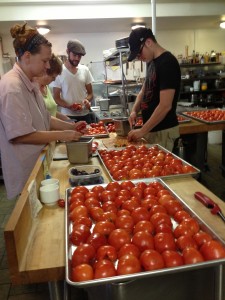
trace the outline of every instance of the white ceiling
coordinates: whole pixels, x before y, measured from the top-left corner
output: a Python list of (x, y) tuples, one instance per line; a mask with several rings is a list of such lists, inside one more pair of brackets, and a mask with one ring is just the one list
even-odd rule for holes
[[(137, 5), (137, 0), (74, 0), (61, 1), (59, 0), (43, 0), (39, 1), (31, 0), (0, 0), (0, 20), (5, 20), (0, 22), (0, 35), (9, 34), (10, 28), (14, 24), (19, 22), (28, 21), (29, 25), (34, 26), (38, 24), (45, 24), (50, 26), (52, 30), (51, 34), (59, 34), (79, 32), (79, 33), (106, 32), (125, 32), (129, 30), (132, 23), (137, 19), (145, 23), (150, 27), (152, 23), (151, 14), (151, 0), (139, 0)], [(192, 29), (217, 29), (220, 21), (223, 17), (225, 21), (225, 0), (156, 0), (156, 26), (157, 30)], [(63, 7), (68, 4), (70, 9), (82, 7), (83, 15), (74, 18), (70, 18), (70, 13), (67, 8), (66, 18), (63, 15)], [(106, 10), (102, 14), (99, 9), (99, 14), (91, 11), (93, 5), (101, 7), (102, 4), (107, 4), (104, 8), (114, 9), (111, 14)], [(55, 17), (53, 6), (59, 4), (62, 9), (62, 15)], [(135, 7), (141, 7), (139, 15), (136, 8), (136, 16), (129, 8), (130, 5)], [(141, 11), (143, 5), (148, 5), (150, 10), (146, 13)], [(121, 12), (119, 10), (123, 4), (127, 5), (127, 16), (125, 11)], [(50, 9), (45, 9), (50, 6)], [(46, 11), (48, 12), (46, 18)]]

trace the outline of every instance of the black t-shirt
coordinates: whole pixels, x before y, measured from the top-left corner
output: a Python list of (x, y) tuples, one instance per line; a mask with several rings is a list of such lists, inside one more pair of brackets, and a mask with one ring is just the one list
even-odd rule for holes
[(145, 90), (141, 106), (143, 120), (144, 124), (151, 116), (157, 106), (158, 106), (160, 97), (160, 91), (167, 89), (175, 89), (175, 93), (171, 109), (160, 123), (151, 130), (153, 132), (170, 128), (178, 125), (178, 122), (176, 114), (177, 100), (178, 102), (180, 92), (181, 74), (180, 67), (178, 62), (176, 58), (169, 52), (165, 52), (162, 54), (147, 65), (147, 71), (145, 81)]

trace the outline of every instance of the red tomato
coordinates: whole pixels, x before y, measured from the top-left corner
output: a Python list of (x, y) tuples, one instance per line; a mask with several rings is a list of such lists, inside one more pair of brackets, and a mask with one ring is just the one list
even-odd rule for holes
[(134, 209), (133, 210), (131, 213), (131, 217), (133, 218), (134, 224), (136, 224), (140, 221), (145, 220), (149, 220), (150, 216), (149, 212), (148, 211), (145, 207), (138, 207)]
[(115, 222), (116, 229), (117, 228), (121, 228), (125, 229), (128, 233), (131, 233), (133, 229), (134, 225), (134, 221), (132, 217), (133, 216), (127, 215), (120, 215), (122, 216), (117, 216)]
[(75, 282), (87, 281), (90, 280), (94, 279), (94, 274), (92, 266), (91, 266), (88, 264), (80, 264), (73, 268), (72, 269), (71, 280)]
[(113, 246), (109, 245), (102, 245), (104, 246), (100, 246), (97, 251), (96, 255), (96, 259), (98, 260), (107, 259), (112, 261), (115, 262), (117, 258), (117, 254), (116, 250)]
[(115, 202), (114, 200), (115, 205), (118, 209), (121, 208), (123, 203), (128, 200), (127, 197), (123, 196), (124, 195), (120, 195), (116, 197)]
[(59, 199), (58, 202), (57, 202), (59, 207), (64, 208), (65, 206), (65, 200), (63, 199)]
[(118, 253), (118, 258), (122, 257), (123, 256), (128, 254), (131, 255), (138, 257), (139, 257), (141, 253), (138, 247), (135, 245), (131, 243), (127, 244), (124, 244), (120, 249)]
[(109, 277), (116, 276), (116, 270), (113, 262), (109, 260), (105, 259), (101, 260), (100, 260), (95, 264), (94, 269), (94, 279), (104, 278)]
[(141, 265), (139, 260), (136, 256), (128, 254), (125, 255), (120, 257), (118, 261), (117, 270), (117, 274), (120, 275), (131, 274), (141, 272)]
[(151, 216), (156, 213), (160, 212), (163, 213), (167, 213), (167, 210), (166, 209), (163, 205), (159, 204), (155, 204), (157, 205), (153, 205), (150, 210), (150, 216)]
[(136, 208), (137, 208), (139, 207), (139, 203), (135, 200), (133, 199), (129, 199), (131, 200), (126, 200), (122, 205), (122, 209), (125, 209), (131, 212)]
[(76, 219), (74, 223), (72, 224), (74, 225), (79, 224), (83, 224), (89, 227), (90, 229), (92, 225), (92, 220), (88, 217), (81, 217), (77, 219)]
[(187, 235), (183, 235), (178, 238), (176, 242), (177, 246), (181, 251), (188, 247), (196, 248), (196, 249), (198, 248), (197, 244), (193, 238), (191, 237), (193, 236)]
[(114, 201), (107, 201), (103, 203), (102, 206), (103, 211), (105, 212), (109, 211), (107, 212), (112, 212), (116, 214), (117, 212), (117, 208)]
[(150, 271), (164, 268), (165, 266), (165, 264), (163, 258), (161, 254), (155, 250), (151, 249), (150, 249), (143, 251), (140, 257), (140, 260), (141, 264), (145, 271)]
[(84, 186), (76, 186), (76, 188), (75, 186), (71, 192), (71, 196), (75, 193), (79, 192), (80, 193), (84, 194), (84, 195), (88, 192), (89, 192), (88, 188), (87, 188)]
[(100, 247), (107, 244), (107, 240), (105, 236), (99, 233), (91, 233), (87, 240), (87, 243), (93, 246), (96, 250)]
[(77, 219), (81, 217), (88, 217), (88, 212), (87, 208), (83, 205), (80, 205), (76, 207), (69, 213), (69, 217), (73, 222)]
[(201, 246), (200, 251), (203, 256), (205, 260), (209, 260), (220, 259), (225, 258), (225, 249), (218, 241), (212, 240), (207, 242), (206, 242)]
[(105, 189), (113, 192), (117, 194), (118, 194), (118, 193), (121, 189), (121, 187), (119, 183), (115, 181), (116, 182), (109, 182), (106, 187)]
[(101, 194), (100, 199), (102, 202), (113, 201), (114, 201), (116, 197), (116, 193), (112, 191), (108, 190), (104, 190)]
[(114, 223), (116, 219), (117, 216), (116, 213), (115, 213), (112, 211), (104, 211), (99, 217), (99, 221), (109, 221)]
[(81, 244), (84, 244), (87, 240), (91, 233), (90, 232), (90, 228), (87, 226), (83, 224), (77, 224), (73, 226), (73, 229), (71, 233), (70, 234), (70, 240), (72, 243), (72, 244), (77, 246)]
[(191, 229), (194, 233), (194, 234), (198, 232), (199, 232), (200, 228), (198, 223), (195, 219), (191, 218), (187, 219), (186, 219), (181, 222), (181, 224), (185, 224), (191, 228)]
[(104, 212), (102, 208), (100, 207), (92, 207), (89, 212), (92, 219), (97, 222), (100, 221), (100, 217)]
[(159, 213), (161, 212), (153, 214), (150, 218), (150, 220), (154, 226), (155, 227), (159, 225), (160, 224), (165, 223), (171, 226), (172, 228), (172, 224), (171, 219), (169, 215), (165, 213)]
[(92, 191), (98, 196), (99, 199), (101, 194), (104, 190), (104, 187), (100, 185), (98, 185), (94, 186), (91, 190)]
[(69, 209), (70, 213), (75, 207), (82, 205), (84, 205), (84, 201), (79, 199), (75, 200), (77, 199), (73, 200), (73, 202), (69, 205)]
[(157, 198), (154, 196), (150, 195), (150, 198), (148, 195), (145, 199), (141, 201), (141, 206), (146, 208), (149, 212), (150, 210), (153, 206), (158, 204)]
[(207, 233), (203, 231), (201, 231), (197, 232), (197, 233), (193, 235), (193, 239), (194, 239), (198, 246), (199, 247), (203, 245), (204, 243), (209, 241), (212, 240), (212, 236), (211, 236)]
[(183, 210), (179, 210), (181, 211), (177, 211), (173, 217), (174, 219), (177, 223), (181, 223), (183, 220), (191, 218), (191, 215), (187, 212)]
[(168, 214), (172, 216), (178, 211), (182, 210), (183, 208), (182, 204), (178, 201), (176, 200), (172, 200), (172, 199), (168, 201), (163, 204), (163, 205), (166, 209)]
[(175, 240), (172, 234), (171, 233), (159, 232), (161, 233), (157, 233), (154, 237), (154, 242), (155, 250), (156, 250), (160, 253), (161, 253), (166, 250), (176, 250), (176, 245)]
[(204, 261), (204, 259), (202, 255), (196, 248), (188, 247), (183, 250), (183, 255), (184, 263), (187, 264), (191, 264), (200, 263)]
[(139, 231), (145, 231), (149, 233), (149, 234), (153, 234), (154, 232), (154, 227), (153, 225), (150, 221), (146, 220), (143, 220), (139, 221), (139, 222), (135, 224), (133, 231), (133, 235), (134, 234)]
[(137, 246), (140, 250), (142, 252), (147, 249), (154, 249), (154, 240), (152, 235), (145, 231), (139, 231), (135, 233), (132, 238), (132, 243)]
[(162, 256), (165, 263), (165, 266), (169, 268), (170, 267), (175, 267), (180, 266), (184, 264), (183, 259), (183, 258), (179, 252), (171, 250), (167, 250), (162, 253)]
[(180, 223), (174, 230), (174, 236), (177, 238), (181, 237), (179, 236), (188, 235), (193, 236), (194, 234), (193, 230), (186, 224), (184, 224)]
[(85, 263), (90, 264), (88, 263), (92, 264), (93, 263), (96, 252), (94, 247), (91, 245), (87, 244), (83, 244), (78, 246), (77, 247), (73, 253), (72, 258), (72, 266), (74, 267), (81, 264)]
[(96, 223), (93, 229), (94, 234), (95, 233), (99, 233), (106, 236), (109, 236), (111, 232), (115, 229), (115, 227), (114, 223), (113, 223), (109, 221), (100, 221)]
[(96, 198), (92, 197), (90, 197), (86, 199), (84, 203), (85, 206), (88, 210), (89, 211), (91, 207), (100, 207), (100, 203), (99, 202)]
[(132, 196), (136, 196), (137, 198), (137, 199), (141, 200), (143, 197), (143, 190), (139, 187), (136, 186), (134, 187), (130, 190)]
[(129, 234), (125, 229), (117, 228), (118, 229), (114, 229), (110, 234), (108, 238), (108, 243), (114, 247), (117, 251), (125, 244), (130, 243), (131, 239)]

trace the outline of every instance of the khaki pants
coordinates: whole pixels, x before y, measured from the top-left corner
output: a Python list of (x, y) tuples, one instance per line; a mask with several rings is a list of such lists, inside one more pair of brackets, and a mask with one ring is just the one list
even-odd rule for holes
[(143, 137), (147, 140), (147, 142), (150, 144), (158, 144), (170, 151), (174, 150), (173, 149), (175, 140), (180, 137), (179, 130), (179, 126), (176, 126), (174, 127), (160, 131), (154, 132), (150, 132)]

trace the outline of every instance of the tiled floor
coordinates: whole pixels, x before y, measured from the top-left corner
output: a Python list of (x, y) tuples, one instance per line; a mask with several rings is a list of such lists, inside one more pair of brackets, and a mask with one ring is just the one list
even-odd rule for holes
[[(48, 284), (37, 284), (18, 286), (13, 286), (10, 281), (9, 271), (8, 271), (6, 254), (5, 251), (3, 231), (8, 218), (14, 206), (15, 201), (8, 201), (6, 198), (5, 190), (3, 182), (0, 182), (0, 300), (45, 300), (50, 299), (48, 288)], [(221, 174), (220, 166), (221, 162), (221, 145), (209, 145), (208, 150), (208, 160), (207, 162), (209, 170), (202, 173), (201, 181), (206, 187), (212, 191), (219, 197), (225, 201), (225, 178)], [(84, 298), (82, 293), (78, 292), (76, 296), (72, 299), (80, 300)]]

